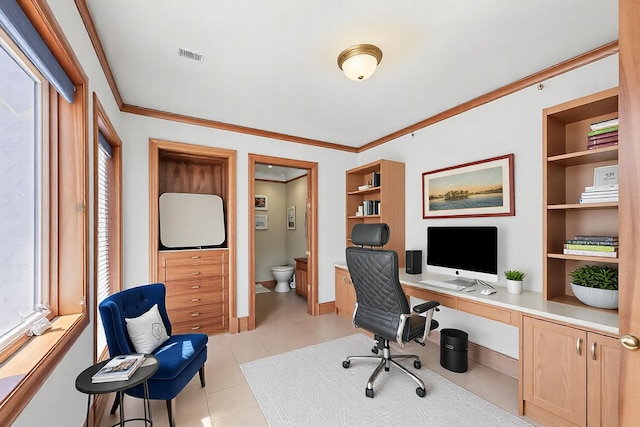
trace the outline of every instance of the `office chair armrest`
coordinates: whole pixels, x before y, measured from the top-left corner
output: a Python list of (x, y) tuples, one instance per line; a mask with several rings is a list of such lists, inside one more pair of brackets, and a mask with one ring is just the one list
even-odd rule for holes
[(430, 301), (417, 305), (413, 307), (413, 312), (416, 313), (421, 314), (426, 312), (440, 305), (441, 304), (437, 301)]
[(437, 301), (430, 301), (414, 306), (413, 309), (414, 313), (418, 313), (420, 316), (425, 317), (425, 325), (424, 332), (422, 338), (416, 338), (417, 342), (424, 346), (430, 334), (431, 330), (433, 315), (435, 311), (440, 311), (437, 307), (441, 304)]

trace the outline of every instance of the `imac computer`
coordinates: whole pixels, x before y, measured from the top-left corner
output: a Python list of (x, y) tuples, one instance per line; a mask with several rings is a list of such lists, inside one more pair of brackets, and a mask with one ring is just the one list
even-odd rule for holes
[[(451, 279), (446, 281), (450, 286), (444, 286), (454, 289), (460, 289), (473, 285), (475, 281), (498, 282), (497, 264), (498, 256), (498, 248), (497, 227), (493, 226), (428, 226), (427, 231), (427, 244), (426, 267), (428, 272), (447, 276)], [(431, 284), (439, 285), (438, 280)]]

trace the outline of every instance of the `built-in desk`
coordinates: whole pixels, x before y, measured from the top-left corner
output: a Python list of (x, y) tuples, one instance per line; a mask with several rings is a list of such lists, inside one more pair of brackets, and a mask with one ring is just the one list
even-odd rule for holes
[(473, 292), (450, 290), (425, 284), (419, 282), (433, 276), (426, 273), (419, 275), (409, 275), (401, 268), (400, 275), (400, 281), (407, 295), (426, 300), (436, 299), (444, 306), (519, 327), (521, 314), (525, 314), (557, 321), (592, 330), (614, 335), (618, 335), (618, 315), (609, 311), (600, 310), (579, 306), (575, 306), (544, 300), (541, 293), (524, 290), (520, 295), (509, 294), (504, 286), (491, 284), (499, 291), (494, 294), (486, 296), (480, 294), (480, 288)]
[[(520, 295), (509, 294), (502, 284), (492, 284), (498, 292), (487, 296), (480, 294), (480, 285), (474, 292), (457, 291), (425, 284), (419, 281), (435, 277), (431, 274), (409, 275), (402, 268), (398, 274), (406, 296), (426, 300), (437, 300), (443, 306), (489, 319), (518, 328), (519, 344), (519, 356), (517, 371), (519, 386), (518, 400), (519, 412), (547, 425), (600, 425), (617, 425), (617, 393), (619, 375), (620, 345), (617, 339), (619, 333), (618, 316), (615, 312), (544, 300), (540, 292), (523, 291)], [(355, 299), (346, 264), (335, 264), (336, 274), (336, 312), (343, 315), (352, 312)]]

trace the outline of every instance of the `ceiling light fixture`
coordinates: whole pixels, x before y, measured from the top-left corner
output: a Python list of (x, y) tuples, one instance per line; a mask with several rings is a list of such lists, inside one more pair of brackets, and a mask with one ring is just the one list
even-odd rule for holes
[(360, 81), (365, 80), (371, 76), (375, 71), (382, 58), (382, 51), (376, 46), (369, 44), (359, 44), (350, 47), (341, 52), (337, 60), (339, 68), (343, 71), (348, 78), (355, 81)]

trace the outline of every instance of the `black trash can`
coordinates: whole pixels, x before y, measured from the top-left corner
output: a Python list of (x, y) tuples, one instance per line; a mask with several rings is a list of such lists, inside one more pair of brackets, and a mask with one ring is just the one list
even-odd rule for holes
[(460, 373), (468, 371), (468, 334), (463, 331), (455, 329), (442, 329), (440, 332), (440, 365), (446, 369), (451, 371)]

